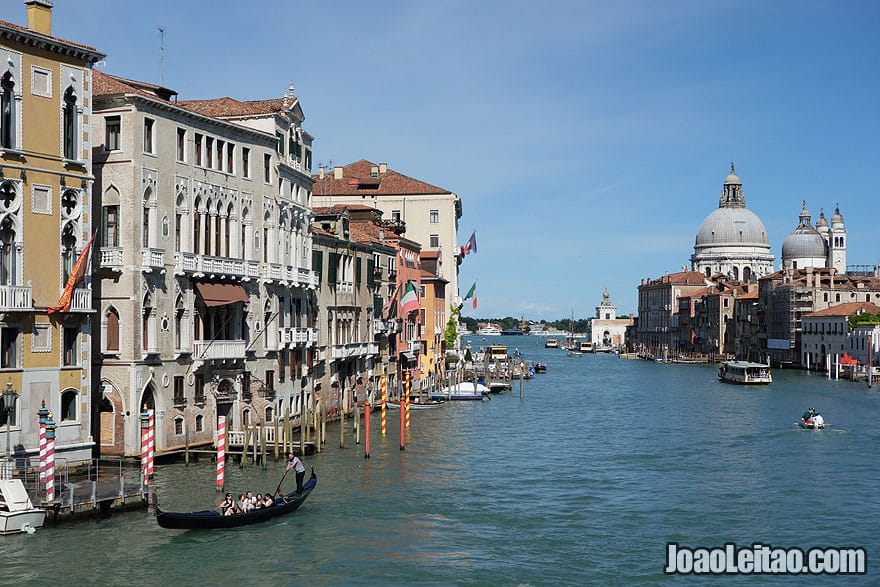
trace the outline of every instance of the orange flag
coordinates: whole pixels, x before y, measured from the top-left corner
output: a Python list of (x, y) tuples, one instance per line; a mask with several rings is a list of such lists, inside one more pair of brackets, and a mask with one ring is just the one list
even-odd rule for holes
[(88, 242), (78, 258), (72, 270), (57, 306), (47, 308), (47, 313), (50, 315), (61, 312), (68, 312), (70, 308), (72, 295), (76, 285), (84, 279), (88, 263), (90, 251), (92, 244), (97, 232), (95, 232)]

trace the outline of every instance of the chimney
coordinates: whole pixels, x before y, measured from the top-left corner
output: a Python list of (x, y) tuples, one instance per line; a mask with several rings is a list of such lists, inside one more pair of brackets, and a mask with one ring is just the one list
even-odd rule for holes
[(379, 173), (382, 174), (386, 173), (387, 171), (387, 163), (379, 163)]
[(51, 37), (51, 12), (53, 4), (46, 0), (26, 0), (25, 2), (27, 13), (27, 28), (31, 31)]
[(379, 172), (379, 168), (376, 166), (371, 166), (371, 177), (376, 178), (378, 177)]
[(341, 180), (343, 177), (343, 168), (339, 166), (337, 166), (333, 168), (333, 176), (334, 180)]
[(325, 176), (325, 167), (323, 166), (319, 166), (319, 179), (323, 180)]

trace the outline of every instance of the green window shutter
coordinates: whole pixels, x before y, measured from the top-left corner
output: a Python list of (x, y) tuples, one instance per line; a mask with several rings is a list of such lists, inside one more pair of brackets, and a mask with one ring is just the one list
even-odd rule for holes
[(328, 273), (328, 283), (332, 285), (333, 284), (337, 283), (337, 275), (339, 254), (330, 252), (329, 254), (328, 265), (327, 275)]
[(313, 250), (312, 261), (312, 269), (318, 273), (318, 284), (321, 285), (323, 276), (323, 252), (318, 250)]
[(373, 259), (367, 259), (367, 285), (371, 288), (375, 286), (375, 263)]
[(362, 258), (356, 258), (355, 263), (355, 281), (356, 285), (360, 285), (362, 281)]

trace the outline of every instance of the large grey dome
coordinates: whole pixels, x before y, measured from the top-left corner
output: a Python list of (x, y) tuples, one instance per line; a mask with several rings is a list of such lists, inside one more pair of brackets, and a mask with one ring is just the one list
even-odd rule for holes
[(761, 220), (750, 210), (746, 208), (718, 208), (708, 215), (698, 230), (695, 241), (695, 248), (717, 245), (732, 245), (770, 247), (765, 227)]

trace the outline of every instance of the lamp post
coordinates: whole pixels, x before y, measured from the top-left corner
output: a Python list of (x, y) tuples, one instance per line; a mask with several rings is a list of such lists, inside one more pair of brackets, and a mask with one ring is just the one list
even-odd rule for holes
[(5, 419), (7, 431), (5, 458), (3, 468), (3, 478), (8, 479), (12, 478), (13, 465), (11, 455), (11, 425), (12, 427), (11, 417), (15, 412), (15, 405), (18, 398), (18, 394), (14, 388), (11, 378), (2, 394), (4, 402)]

